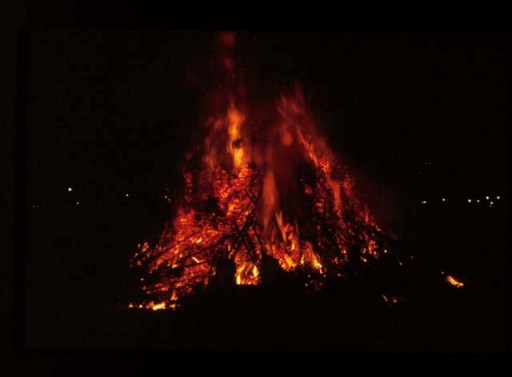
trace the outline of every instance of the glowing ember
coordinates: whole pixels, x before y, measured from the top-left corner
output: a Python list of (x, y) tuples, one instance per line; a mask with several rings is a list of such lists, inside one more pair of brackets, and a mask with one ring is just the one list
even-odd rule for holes
[(209, 111), (204, 123), (205, 133), (204, 143), (201, 150), (189, 158), (189, 164), (183, 170), (184, 194), (177, 204), (175, 216), (154, 247), (144, 242), (132, 260), (132, 264), (147, 272), (142, 288), (147, 298), (143, 307), (154, 310), (174, 308), (179, 299), (192, 293), (196, 287), (208, 285), (217, 272), (219, 262), (227, 260), (234, 264), (234, 282), (239, 285), (256, 285), (262, 282), (262, 256), (273, 257), (284, 271), (306, 271), (310, 281), (305, 283), (317, 287), (322, 279), (343, 276), (343, 270), (348, 263), (361, 264), (376, 260), (389, 250), (383, 248), (383, 236), (369, 211), (357, 198), (353, 180), (345, 164), (330, 148), (325, 138), (321, 135), (298, 86), (290, 93), (281, 94), (272, 104), (253, 104), (245, 98), (245, 88), (237, 79), (235, 60), (231, 53), (236, 37), (230, 33), (222, 33), (220, 39), (223, 55), (219, 62), (226, 75), (226, 84), (208, 105)]
[(446, 277), (446, 281), (450, 284), (457, 288), (460, 288), (464, 286), (464, 283), (456, 279), (452, 276), (451, 275), (447, 275)]

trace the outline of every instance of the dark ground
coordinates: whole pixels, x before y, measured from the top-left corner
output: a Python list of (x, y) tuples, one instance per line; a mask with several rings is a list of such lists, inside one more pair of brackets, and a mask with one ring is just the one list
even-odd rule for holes
[[(89, 206), (72, 206), (31, 210), (26, 275), (26, 341), (29, 348), (106, 348), (143, 347), (253, 349), (411, 351), (467, 351), (490, 352), (505, 350), (507, 338), (506, 285), (506, 245), (507, 203), (503, 200), (494, 208), (472, 208), (457, 206), (422, 207), (417, 214), (416, 222), (418, 231), (408, 252), (416, 257), (383, 281), (365, 281), (356, 286), (310, 295), (263, 288), (243, 287), (230, 294), (210, 293), (175, 312), (151, 312), (126, 309), (128, 261), (134, 250), (134, 245), (148, 234), (148, 229), (142, 229), (140, 219), (130, 216), (143, 201), (134, 199), (103, 210)], [(467, 283), (463, 289), (456, 289), (444, 282), (440, 273), (443, 269)], [(399, 304), (387, 307), (379, 296), (388, 290), (403, 298)], [(148, 209), (146, 219), (152, 218)]]

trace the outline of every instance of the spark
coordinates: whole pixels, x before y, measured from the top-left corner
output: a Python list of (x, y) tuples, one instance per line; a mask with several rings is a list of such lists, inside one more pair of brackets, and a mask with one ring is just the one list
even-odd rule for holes
[(72, 187), (68, 187), (67, 190), (68, 192), (72, 192), (73, 191)]

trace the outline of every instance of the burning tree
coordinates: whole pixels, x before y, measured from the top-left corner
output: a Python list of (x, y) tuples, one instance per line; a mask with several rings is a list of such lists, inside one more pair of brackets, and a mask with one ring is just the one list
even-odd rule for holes
[(145, 271), (142, 288), (146, 299), (137, 307), (153, 309), (175, 308), (180, 298), (189, 295), (198, 287), (208, 285), (216, 274), (218, 262), (229, 259), (235, 266), (234, 281), (239, 285), (258, 285), (261, 281), (261, 262), (263, 257), (275, 259), (283, 271), (290, 272), (305, 272), (312, 285), (319, 286), (327, 279), (343, 277), (348, 265), (360, 265), (380, 258), (383, 253), (387, 253), (386, 239), (367, 208), (357, 197), (353, 179), (346, 165), (333, 151), (320, 133), (299, 86), (289, 93), (283, 94), (262, 112), (251, 109), (245, 98), (245, 89), (239, 79), (232, 54), (235, 38), (233, 33), (221, 33), (220, 40), (222, 51), (220, 60), (226, 80), (225, 88), (210, 100), (207, 112), (204, 143), (196, 153), (191, 154), (183, 171), (184, 190), (173, 219), (164, 230), (158, 243), (154, 246), (144, 243), (132, 259), (132, 265)]

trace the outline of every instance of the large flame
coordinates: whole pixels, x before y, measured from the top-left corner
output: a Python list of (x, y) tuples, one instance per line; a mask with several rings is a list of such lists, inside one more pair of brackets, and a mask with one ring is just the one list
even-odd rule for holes
[(340, 276), (347, 262), (364, 263), (379, 257), (381, 250), (376, 237), (380, 231), (368, 210), (356, 197), (353, 181), (345, 165), (330, 148), (325, 138), (321, 135), (298, 86), (290, 93), (284, 93), (265, 108), (266, 118), (257, 115), (245, 98), (242, 83), (238, 82), (232, 52), (236, 37), (231, 33), (222, 33), (220, 40), (223, 52), (219, 63), (226, 74), (226, 88), (218, 93), (210, 104), (211, 111), (205, 121), (206, 135), (200, 159), (200, 168), (185, 169), (183, 175), (185, 190), (174, 218), (154, 248), (144, 243), (133, 259), (133, 264), (147, 268), (149, 273), (142, 287), (148, 298), (142, 306), (155, 310), (175, 307), (179, 299), (191, 293), (198, 286), (207, 285), (217, 272), (217, 264), (221, 259), (231, 260), (235, 266), (234, 282), (240, 285), (255, 285), (261, 282), (261, 263), (263, 254), (274, 258), (284, 271), (304, 270), (318, 277)]

